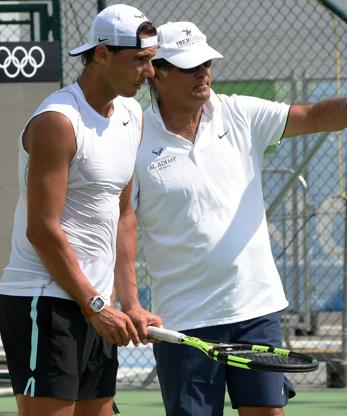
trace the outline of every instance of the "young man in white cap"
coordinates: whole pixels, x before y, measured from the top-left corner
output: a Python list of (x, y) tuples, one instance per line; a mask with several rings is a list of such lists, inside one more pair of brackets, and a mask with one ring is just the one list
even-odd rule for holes
[[(158, 50), (153, 62), (156, 74), (151, 80), (154, 98), (151, 107), (145, 112), (144, 135), (136, 161), (133, 189), (134, 202), (144, 235), (144, 246), (147, 266), (152, 278), (152, 298), (153, 312), (161, 316), (165, 327), (210, 340), (281, 345), (280, 326), (281, 311), (288, 306), (271, 251), (264, 208), (261, 180), (261, 167), (265, 149), (282, 138), (316, 132), (338, 130), (347, 126), (347, 100), (343, 98), (330, 99), (316, 104), (290, 105), (271, 102), (252, 97), (217, 95), (211, 90), (212, 60), (223, 56), (207, 45), (205, 37), (193, 23), (187, 22), (166, 23), (158, 28)], [(226, 386), (233, 406), (237, 408), (240, 416), (282, 416), (288, 399), (294, 395), (293, 387), (283, 374), (244, 370), (215, 363), (195, 349), (162, 342), (154, 346), (158, 374), (167, 416), (222, 416)]]
[[(117, 346), (127, 345), (131, 339), (134, 345), (145, 339), (147, 324), (161, 325), (159, 318), (142, 309), (138, 301), (135, 272), (136, 235), (135, 216), (129, 201), (131, 182), (137, 149), (141, 141), (142, 113), (139, 104), (132, 98), (147, 78), (154, 75), (151, 59), (155, 55), (157, 42), (156, 29), (138, 9), (124, 5), (115, 5), (107, 8), (97, 15), (91, 27), (88, 42), (70, 53), (73, 57), (81, 54), (85, 66), (77, 82), (52, 94), (38, 108), (25, 126), (19, 141), (19, 169), (20, 195), (15, 214), (11, 257), (0, 282), (0, 327), (13, 389), (17, 399), (20, 416), (111, 416), (117, 369)], [(122, 311), (115, 310), (110, 300), (115, 277)]]

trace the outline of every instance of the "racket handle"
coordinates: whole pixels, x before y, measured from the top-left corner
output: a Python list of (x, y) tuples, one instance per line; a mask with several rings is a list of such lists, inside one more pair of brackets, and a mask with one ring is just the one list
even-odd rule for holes
[(147, 328), (149, 336), (156, 339), (161, 341), (165, 341), (171, 343), (176, 343), (180, 344), (185, 336), (184, 334), (175, 331), (157, 327), (149, 326)]

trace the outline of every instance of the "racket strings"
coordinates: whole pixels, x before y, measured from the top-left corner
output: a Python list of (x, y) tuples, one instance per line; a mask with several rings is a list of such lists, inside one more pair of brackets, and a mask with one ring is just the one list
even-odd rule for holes
[(307, 360), (303, 358), (299, 358), (295, 356), (284, 356), (280, 355), (270, 352), (263, 352), (248, 350), (250, 351), (240, 350), (241, 351), (227, 349), (223, 350), (219, 349), (217, 351), (218, 357), (221, 361), (226, 362), (230, 362), (237, 361), (238, 358), (249, 360), (253, 365), (257, 365), (267, 367), (278, 367), (285, 368), (302, 367), (306, 365), (311, 365), (311, 363)]

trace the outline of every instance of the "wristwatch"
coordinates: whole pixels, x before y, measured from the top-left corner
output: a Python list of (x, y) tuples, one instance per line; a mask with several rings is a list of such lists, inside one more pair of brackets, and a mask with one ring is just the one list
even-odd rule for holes
[(88, 303), (88, 307), (83, 308), (83, 313), (88, 317), (92, 316), (93, 314), (98, 313), (104, 309), (106, 305), (106, 301), (105, 300), (101, 295), (96, 295), (98, 296), (94, 296)]

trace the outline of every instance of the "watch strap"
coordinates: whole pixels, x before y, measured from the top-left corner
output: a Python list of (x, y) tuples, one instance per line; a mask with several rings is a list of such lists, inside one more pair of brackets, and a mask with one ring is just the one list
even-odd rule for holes
[(96, 313), (89, 305), (89, 302), (88, 305), (86, 307), (82, 308), (82, 311), (85, 316), (89, 317)]

